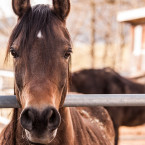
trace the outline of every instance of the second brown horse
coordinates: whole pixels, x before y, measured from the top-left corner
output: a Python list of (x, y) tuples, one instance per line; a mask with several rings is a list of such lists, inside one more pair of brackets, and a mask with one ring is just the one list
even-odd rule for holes
[[(113, 70), (109, 68), (104, 68), (106, 69), (89, 69), (83, 70), (73, 73), (72, 78), (71, 92), (72, 91), (88, 94), (140, 94), (145, 93), (145, 85), (139, 84), (121, 76)], [(145, 123), (145, 107), (105, 107), (108, 111), (113, 121), (115, 130), (115, 144), (117, 145), (118, 143), (119, 131), (118, 131), (120, 126), (134, 126), (141, 125)]]

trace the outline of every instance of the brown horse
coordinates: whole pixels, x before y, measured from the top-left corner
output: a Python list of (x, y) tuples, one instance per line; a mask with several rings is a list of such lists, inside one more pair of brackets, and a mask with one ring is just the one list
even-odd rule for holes
[[(145, 93), (145, 86), (141, 84), (137, 83), (134, 82), (121, 76), (113, 70), (109, 68), (104, 68), (106, 69), (93, 69), (83, 70), (73, 73), (72, 78), (72, 82), (71, 91), (88, 94), (136, 94)], [(145, 107), (105, 107), (108, 111), (113, 121), (114, 126), (115, 130), (115, 144), (117, 145), (118, 143), (118, 138), (119, 134), (118, 130), (120, 126), (134, 126), (141, 125), (145, 123)]]
[(67, 108), (63, 107), (64, 100), (67, 92), (69, 76), (69, 63), (72, 50), (70, 37), (65, 25), (66, 19), (70, 10), (70, 4), (69, 0), (53, 0), (53, 8), (50, 8), (49, 5), (39, 5), (31, 7), (29, 0), (12, 0), (13, 11), (18, 15), (18, 22), (11, 35), (8, 47), (8, 55), (10, 51), (14, 58), (15, 82), (15, 91), (17, 98), (23, 108), (18, 109), (14, 109), (12, 120), (2, 132), (0, 136), (0, 145), (27, 145), (32, 144), (63, 145), (114, 145), (114, 134), (113, 125), (109, 115), (103, 107), (87, 108), (82, 109), (80, 108)]

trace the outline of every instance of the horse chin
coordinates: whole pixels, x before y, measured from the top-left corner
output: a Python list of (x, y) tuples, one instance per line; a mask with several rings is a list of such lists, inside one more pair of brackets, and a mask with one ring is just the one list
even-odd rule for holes
[(57, 129), (53, 131), (52, 132), (42, 136), (38, 135), (40, 136), (34, 135), (35, 134), (28, 132), (30, 131), (25, 130), (26, 134), (26, 137), (28, 141), (32, 144), (37, 145), (45, 145), (51, 143), (49, 142), (53, 142), (51, 141), (55, 138), (57, 131)]

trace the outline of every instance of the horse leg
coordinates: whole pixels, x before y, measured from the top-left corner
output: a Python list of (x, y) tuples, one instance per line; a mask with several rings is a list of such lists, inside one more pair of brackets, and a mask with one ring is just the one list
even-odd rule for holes
[(114, 127), (115, 131), (115, 145), (118, 145), (119, 137), (119, 127)]

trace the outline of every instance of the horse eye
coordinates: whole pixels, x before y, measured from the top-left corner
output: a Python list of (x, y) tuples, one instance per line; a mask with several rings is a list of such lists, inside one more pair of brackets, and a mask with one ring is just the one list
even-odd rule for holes
[(64, 57), (66, 59), (68, 59), (70, 56), (72, 52), (72, 50), (70, 49), (66, 51)]
[(18, 55), (14, 48), (12, 46), (10, 49), (11, 55), (15, 58), (19, 57), (18, 56)]

